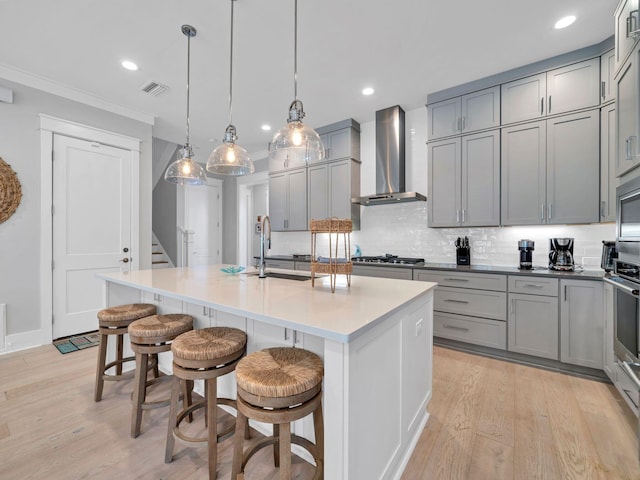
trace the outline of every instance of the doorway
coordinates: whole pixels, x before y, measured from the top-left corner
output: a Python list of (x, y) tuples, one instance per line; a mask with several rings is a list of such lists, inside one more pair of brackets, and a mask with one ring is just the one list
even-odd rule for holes
[(41, 250), (41, 278), (42, 338), (43, 343), (62, 337), (97, 329), (96, 312), (106, 306), (106, 290), (103, 282), (94, 276), (98, 272), (138, 269), (139, 263), (139, 192), (139, 170), (140, 140), (40, 114), (41, 136), (41, 221), (42, 227)]
[(243, 177), (238, 178), (238, 187), (237, 191), (238, 199), (238, 265), (249, 266), (254, 265), (254, 257), (259, 254), (259, 234), (256, 230), (257, 216), (268, 215), (268, 172), (264, 171)]

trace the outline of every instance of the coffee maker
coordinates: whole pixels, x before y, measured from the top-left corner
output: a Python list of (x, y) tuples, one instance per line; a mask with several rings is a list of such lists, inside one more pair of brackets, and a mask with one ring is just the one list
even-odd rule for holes
[(532, 257), (532, 253), (534, 250), (534, 241), (526, 239), (518, 240), (518, 248), (520, 251), (520, 259), (519, 268), (522, 269), (529, 270), (533, 268)]
[(571, 271), (575, 270), (574, 269), (573, 250), (574, 238), (551, 238), (550, 241), (549, 264), (549, 270)]

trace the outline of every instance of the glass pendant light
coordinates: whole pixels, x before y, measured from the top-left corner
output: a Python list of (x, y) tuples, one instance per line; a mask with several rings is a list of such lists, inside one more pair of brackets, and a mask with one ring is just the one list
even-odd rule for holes
[(189, 95), (190, 73), (190, 42), (191, 38), (196, 36), (196, 29), (189, 25), (182, 25), (181, 30), (188, 40), (187, 57), (187, 104), (186, 127), (186, 142), (180, 151), (179, 155), (179, 159), (170, 164), (165, 173), (164, 179), (171, 183), (182, 185), (203, 185), (207, 183), (205, 173), (201, 165), (193, 160), (193, 151), (189, 141), (190, 128), (189, 127)]
[(253, 173), (255, 169), (254, 165), (245, 149), (235, 143), (237, 139), (236, 129), (232, 122), (232, 99), (233, 71), (233, 24), (234, 2), (237, 0), (230, 0), (231, 6), (230, 49), (229, 90), (229, 124), (225, 131), (223, 143), (213, 150), (208, 159), (206, 167), (207, 171), (215, 174), (240, 176)]
[(271, 159), (287, 161), (291, 164), (302, 164), (317, 161), (324, 158), (324, 148), (319, 136), (314, 130), (302, 122), (305, 115), (302, 102), (297, 97), (297, 0), (294, 0), (294, 99), (289, 108), (289, 114), (286, 125), (274, 135), (270, 148), (269, 155)]

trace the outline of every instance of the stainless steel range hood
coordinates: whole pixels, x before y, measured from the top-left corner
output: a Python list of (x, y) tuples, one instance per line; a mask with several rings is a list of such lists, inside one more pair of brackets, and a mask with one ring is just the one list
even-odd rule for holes
[(426, 197), (418, 192), (405, 192), (405, 112), (399, 105), (376, 112), (376, 194), (352, 199), (352, 203), (366, 206), (414, 201), (426, 201)]

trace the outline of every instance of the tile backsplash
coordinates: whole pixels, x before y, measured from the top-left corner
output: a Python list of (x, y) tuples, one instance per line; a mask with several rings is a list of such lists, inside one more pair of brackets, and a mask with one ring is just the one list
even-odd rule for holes
[[(471, 248), (471, 264), (483, 265), (517, 266), (519, 262), (518, 239), (529, 239), (535, 242), (533, 257), (534, 266), (548, 266), (549, 239), (555, 237), (574, 237), (574, 258), (576, 265), (581, 265), (588, 270), (599, 269), (603, 240), (615, 240), (615, 223), (603, 224), (538, 226), (457, 228), (427, 228), (427, 202), (414, 202), (397, 205), (381, 205), (363, 208), (361, 212), (361, 230), (351, 233), (351, 253), (355, 252), (355, 245), (359, 245), (363, 255), (381, 255), (388, 253), (401, 256), (425, 258), (425, 262), (446, 263), (455, 263), (455, 239), (460, 236), (469, 236)], [(311, 252), (311, 236), (309, 232), (273, 233), (271, 255), (283, 255)], [(327, 238), (318, 238), (318, 253), (328, 251)]]

